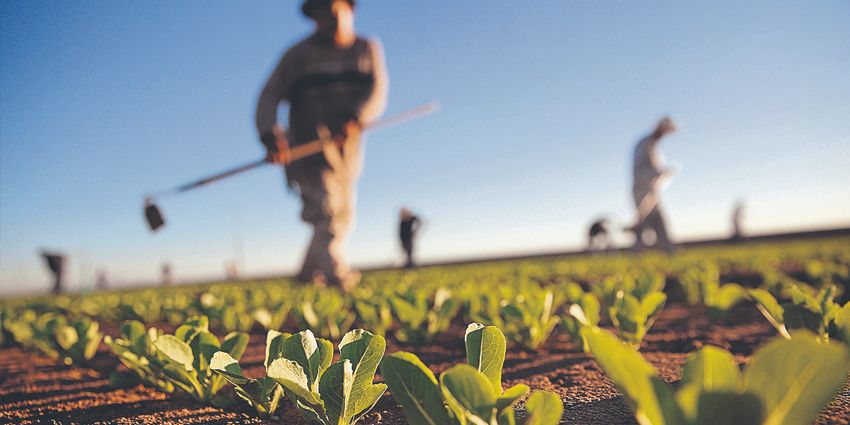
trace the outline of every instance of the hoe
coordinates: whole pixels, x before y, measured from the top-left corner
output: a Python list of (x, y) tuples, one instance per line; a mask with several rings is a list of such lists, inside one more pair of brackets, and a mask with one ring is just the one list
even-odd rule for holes
[[(165, 224), (165, 220), (156, 202), (157, 198), (179, 194), (259, 167), (271, 163), (267, 159), (263, 158), (233, 168), (177, 187), (173, 189), (156, 194), (146, 196), (144, 200), (144, 216), (151, 231), (156, 231)], [(335, 143), (331, 138), (326, 128), (320, 128), (318, 132), (320, 138), (316, 140), (290, 148), (280, 154), (284, 165), (321, 152), (330, 144)], [(402, 123), (434, 112), (437, 108), (436, 104), (432, 102), (376, 121), (364, 126), (364, 131), (369, 131)]]

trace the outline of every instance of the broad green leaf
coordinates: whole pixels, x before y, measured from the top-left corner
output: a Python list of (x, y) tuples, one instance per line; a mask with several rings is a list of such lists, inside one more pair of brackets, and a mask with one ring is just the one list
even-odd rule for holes
[(501, 375), (506, 353), (506, 344), (504, 335), (496, 326), (486, 326), (472, 322), (467, 328), (465, 335), (465, 342), (467, 362), (487, 377), (490, 381), (495, 394), (499, 394), (502, 392), (501, 381)]
[(683, 370), (683, 374), (680, 389), (675, 393), (675, 397), (685, 417), (692, 421), (696, 419), (701, 398), (704, 392), (733, 392), (737, 391), (740, 381), (741, 374), (735, 361), (731, 354), (724, 350), (715, 347), (707, 346), (691, 355)]
[(779, 304), (773, 295), (766, 291), (761, 289), (753, 289), (749, 291), (750, 298), (756, 303), (757, 308), (768, 321), (781, 335), (787, 339), (791, 338), (785, 326), (784, 311), (783, 307)]
[(284, 358), (280, 358), (273, 361), (267, 369), (267, 376), (280, 384), (289, 392), (306, 403), (314, 406), (322, 403), (315, 393), (309, 387), (308, 378), (302, 367), (295, 361)]
[(563, 412), (563, 402), (557, 394), (543, 391), (534, 391), (526, 403), (527, 416), (522, 425), (556, 425), (560, 422)]
[(144, 337), (146, 331), (144, 326), (141, 322), (134, 320), (126, 321), (121, 325), (121, 335), (126, 339), (132, 343), (136, 341), (140, 338)]
[(194, 358), (191, 347), (188, 344), (174, 336), (170, 335), (162, 335), (155, 340), (154, 345), (158, 352), (160, 352), (166, 356), (166, 358), (175, 363), (183, 366), (186, 371), (192, 371)]
[(351, 361), (345, 359), (332, 365), (322, 374), (319, 384), (319, 391), (321, 398), (324, 403), (326, 414), (331, 424), (347, 424), (349, 419), (354, 413), (349, 411), (350, 399), (353, 381), (353, 373)]
[(597, 298), (593, 294), (587, 293), (581, 296), (577, 303), (581, 306), (587, 321), (587, 325), (594, 326), (598, 324), (600, 319), (600, 313), (601, 307)]
[(200, 374), (206, 373), (209, 367), (209, 362), (212, 357), (217, 351), (221, 350), (221, 346), (217, 337), (209, 331), (200, 331), (188, 342), (194, 355), (193, 367)]
[(79, 336), (77, 331), (74, 327), (66, 325), (60, 325), (54, 332), (55, 337), (56, 341), (61, 348), (67, 351), (71, 349), (79, 340)]
[(496, 400), (495, 405), (497, 411), (500, 415), (506, 409), (511, 409), (519, 400), (530, 392), (530, 388), (524, 384), (518, 384), (509, 388), (499, 395)]
[[(353, 416), (349, 423), (354, 423), (371, 410), (385, 393), (388, 387), (385, 383), (371, 385), (368, 390), (358, 396), (361, 400), (356, 404), (364, 406), (360, 411), (350, 412)], [(353, 392), (351, 397), (354, 397)]]
[(698, 401), (698, 410), (695, 421), (695, 425), (718, 425), (722, 424), (737, 425), (762, 425), (763, 413), (764, 409), (758, 397), (751, 393), (723, 392), (708, 392), (700, 395)]
[(675, 404), (669, 388), (665, 385), (658, 385), (653, 383), (653, 379), (657, 379), (654, 368), (642, 358), (636, 350), (620, 341), (611, 333), (595, 327), (591, 328), (585, 327), (582, 332), (587, 341), (594, 358), (601, 368), (623, 394), (627, 405), (632, 409), (638, 422), (644, 425), (669, 425), (677, 422), (665, 421), (663, 405)]
[(348, 403), (347, 410), (352, 415), (359, 414), (371, 408), (377, 400), (370, 396), (377, 391), (373, 382), (374, 376), (385, 350), (386, 344), (384, 338), (363, 330), (358, 329), (345, 334), (339, 346), (341, 358), (350, 361), (353, 366), (353, 380), (350, 397)]
[(850, 355), (847, 348), (839, 344), (820, 344), (812, 334), (799, 332), (790, 340), (776, 339), (759, 349), (754, 355), (744, 374), (744, 389), (757, 395), (762, 401), (766, 410), (765, 425), (775, 425), (808, 424), (843, 385), (850, 370)]
[(244, 353), (250, 340), (250, 338), (248, 334), (241, 332), (231, 332), (225, 336), (221, 344), (221, 350), (226, 352), (236, 359), (240, 359)]
[(660, 313), (666, 303), (667, 297), (663, 292), (655, 292), (647, 295), (641, 302), (641, 309), (645, 317), (647, 318), (646, 327), (649, 328), (654, 321), (654, 320)]
[(193, 372), (184, 368), (182, 365), (174, 364), (167, 364), (162, 369), (163, 373), (167, 376), (170, 383), (180, 388), (187, 393), (198, 399), (203, 398), (204, 391)]
[(210, 369), (211, 369), (225, 376), (228, 381), (235, 385), (240, 385), (245, 384), (251, 381), (251, 379), (244, 376), (242, 370), (237, 361), (228, 353), (223, 351), (219, 351), (214, 354), (210, 363)]
[(291, 360), (295, 362), (302, 367), (307, 376), (308, 388), (314, 389), (319, 377), (319, 364), (316, 360), (316, 353), (319, 352), (319, 344), (311, 330), (305, 330), (291, 336), (284, 341), (283, 346), (283, 358)]
[(442, 401), (442, 397), (434, 374), (413, 354), (406, 352), (397, 352), (388, 355), (384, 358), (380, 366), (381, 374), (389, 386), (394, 399), (401, 405), (408, 423), (412, 425), (442, 425), (451, 423), (448, 411)]
[(264, 366), (267, 367), (271, 364), (271, 362), (283, 356), (283, 349), (284, 341), (291, 336), (291, 334), (279, 332), (275, 330), (269, 330), (267, 334), (265, 355), (264, 360)]
[(741, 374), (736, 362), (730, 353), (722, 349), (711, 346), (706, 346), (690, 356), (683, 370), (682, 385), (692, 384), (696, 385), (704, 392), (729, 391), (735, 391), (738, 387)]
[(463, 417), (476, 423), (476, 419), (489, 423), (495, 415), (495, 407), (496, 397), (489, 379), (475, 368), (466, 364), (459, 364), (442, 373), (440, 377), (440, 386), (444, 399), (457, 417)]
[(748, 291), (743, 287), (735, 283), (728, 283), (721, 286), (716, 294), (716, 298), (713, 303), (715, 307), (725, 311), (730, 309), (743, 299), (747, 298)]
[(187, 343), (194, 338), (197, 333), (208, 331), (208, 320), (207, 316), (195, 316), (190, 318), (182, 325), (175, 330), (174, 336)]
[(253, 311), (252, 316), (254, 320), (262, 326), (267, 329), (272, 329), (272, 324), (273, 318), (271, 314), (268, 309), (264, 308), (260, 308)]

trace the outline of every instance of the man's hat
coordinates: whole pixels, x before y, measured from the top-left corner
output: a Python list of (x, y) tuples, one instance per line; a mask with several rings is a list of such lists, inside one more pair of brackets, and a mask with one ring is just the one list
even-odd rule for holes
[[(305, 0), (301, 7), (301, 10), (304, 15), (311, 18), (313, 17), (313, 13), (320, 8), (329, 6), (335, 0)], [(355, 0), (346, 0), (353, 8), (355, 5)]]

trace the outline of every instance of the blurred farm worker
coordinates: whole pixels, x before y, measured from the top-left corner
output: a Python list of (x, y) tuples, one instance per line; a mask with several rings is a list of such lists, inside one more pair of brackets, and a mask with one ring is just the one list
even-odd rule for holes
[(668, 116), (659, 121), (653, 132), (639, 141), (634, 152), (633, 179), (633, 197), (637, 212), (636, 224), (630, 229), (635, 233), (635, 249), (644, 249), (649, 245), (645, 239), (653, 233), (655, 241), (654, 245), (668, 252), (673, 251), (673, 245), (669, 238), (664, 217), (661, 210), (659, 194), (663, 180), (673, 173), (672, 169), (664, 168), (658, 145), (662, 138), (677, 130), (676, 125)]
[(589, 230), (588, 237), (588, 251), (605, 250), (611, 248), (612, 244), (609, 231), (609, 224), (608, 220), (604, 218), (600, 218), (592, 223)]
[[(382, 49), (378, 41), (365, 39), (355, 34), (354, 21), (355, 0), (305, 0), (301, 8), (302, 13), (313, 21), (316, 31), (285, 52), (260, 93), (256, 114), (256, 125), (270, 161), (281, 163), (287, 147), (294, 147), (321, 138), (331, 138), (339, 143), (319, 154), (295, 161), (284, 167), (288, 188), (299, 192), (303, 203), (301, 219), (313, 227), (313, 235), (297, 280), (305, 282), (326, 283), (347, 290), (353, 288), (359, 279), (359, 274), (351, 271), (345, 256), (345, 240), (353, 228), (356, 184), (362, 162), (360, 131), (363, 125), (375, 120), (384, 110), (388, 85)], [(280, 102), (289, 103), (289, 128), (284, 132), (277, 122), (277, 113)]]
[(744, 205), (743, 201), (739, 200), (735, 204), (733, 208), (732, 217), (732, 225), (733, 229), (732, 240), (740, 240), (743, 236), (742, 224), (743, 216)]
[(399, 234), (402, 247), (406, 256), (405, 268), (411, 268), (415, 266), (413, 255), (416, 235), (421, 226), (421, 221), (412, 211), (407, 208), (402, 208), (400, 211), (400, 228)]
[(53, 276), (54, 280), (54, 284), (51, 292), (54, 294), (59, 294), (61, 290), (63, 278), (63, 273), (65, 260), (65, 256), (60, 253), (42, 250), (40, 254), (45, 261), (47, 267)]

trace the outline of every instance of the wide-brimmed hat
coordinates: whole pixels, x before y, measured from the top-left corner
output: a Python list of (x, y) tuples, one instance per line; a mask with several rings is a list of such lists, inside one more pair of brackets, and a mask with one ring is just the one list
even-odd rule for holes
[[(326, 7), (330, 5), (334, 0), (305, 0), (301, 7), (302, 13), (306, 16), (312, 18), (314, 12), (322, 7)], [(353, 7), (355, 6), (355, 0), (345, 0)]]

